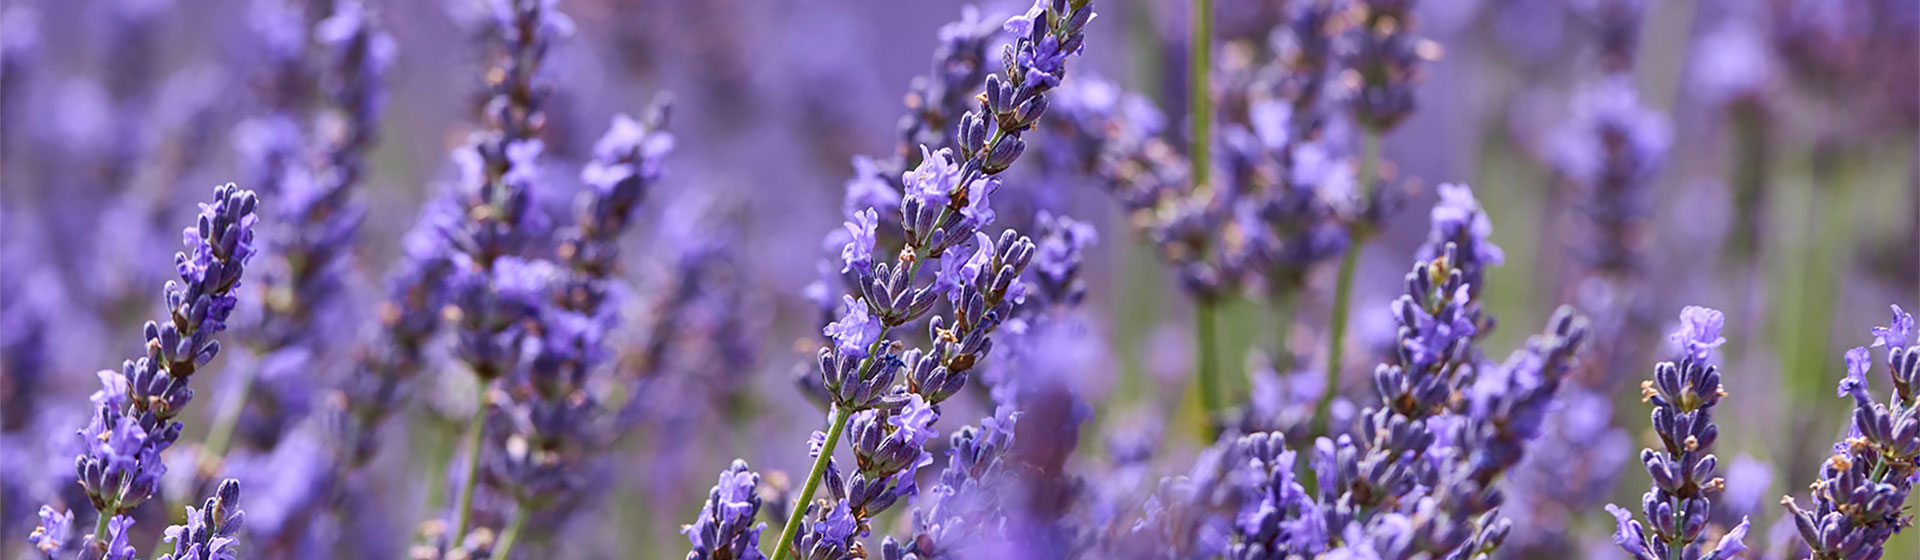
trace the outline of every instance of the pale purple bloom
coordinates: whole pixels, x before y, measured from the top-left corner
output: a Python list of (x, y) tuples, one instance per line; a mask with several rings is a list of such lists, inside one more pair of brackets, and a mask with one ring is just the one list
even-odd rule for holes
[(881, 325), (878, 319), (870, 314), (867, 304), (850, 296), (841, 296), (846, 309), (846, 314), (822, 330), (824, 335), (833, 340), (839, 355), (858, 358), (867, 356), (869, 348), (879, 337)]
[(1889, 325), (1884, 327), (1873, 327), (1871, 331), (1875, 338), (1872, 347), (1898, 347), (1908, 345), (1910, 341), (1916, 344), (1920, 344), (1920, 339), (1916, 339), (1915, 319), (1895, 303), (1891, 306), (1893, 318)]
[(1839, 384), (1835, 395), (1844, 397), (1857, 393), (1863, 393), (1867, 386), (1867, 376), (1873, 365), (1869, 350), (1864, 347), (1856, 347), (1847, 351), (1844, 356), (1846, 364), (1847, 375)]
[(841, 256), (843, 262), (842, 273), (854, 272), (862, 276), (871, 274), (872, 256), (875, 248), (877, 227), (879, 222), (876, 210), (870, 208), (853, 213), (852, 220), (844, 223), (844, 228), (850, 235), (850, 240), (842, 247)]
[(1698, 359), (1705, 359), (1712, 350), (1724, 344), (1727, 340), (1721, 334), (1725, 321), (1724, 314), (1718, 310), (1699, 306), (1687, 306), (1682, 311), (1680, 317), (1681, 326), (1668, 339), (1674, 343), (1688, 356)]
[(947, 206), (951, 197), (959, 186), (961, 174), (959, 162), (954, 161), (951, 149), (943, 148), (932, 152), (924, 145), (920, 147), (922, 154), (921, 162), (918, 167), (904, 175), (902, 180), (906, 187), (907, 196), (917, 197), (930, 207), (938, 208)]
[(28, 542), (41, 552), (51, 556), (60, 556), (67, 547), (72, 535), (73, 513), (58, 511), (49, 506), (42, 505), (38, 511), (40, 523), (28, 538)]

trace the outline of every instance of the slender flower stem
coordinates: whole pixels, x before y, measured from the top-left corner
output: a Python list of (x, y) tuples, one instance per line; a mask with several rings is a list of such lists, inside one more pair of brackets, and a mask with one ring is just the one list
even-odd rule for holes
[(1224, 402), (1215, 353), (1217, 310), (1217, 304), (1210, 302), (1198, 302), (1196, 309), (1196, 345), (1194, 350), (1199, 360), (1199, 389), (1205, 417), (1202, 426), (1202, 433), (1211, 441), (1217, 437), (1217, 424)]
[(109, 522), (112, 516), (106, 511), (99, 511), (98, 513), (94, 535), (93, 542), (98, 543), (104, 543), (108, 542)]
[(475, 411), (467, 427), (465, 439), (466, 441), (465, 476), (463, 480), (456, 512), (454, 531), (449, 535), (453, 542), (457, 542), (464, 537), (470, 522), (473, 498), (477, 483), (480, 458), (480, 449), (483, 442), (484, 425), (487, 411), (487, 386), (483, 381), (479, 388)]
[[(1189, 161), (1193, 180), (1192, 192), (1201, 197), (1210, 191), (1211, 133), (1213, 114), (1211, 95), (1212, 0), (1194, 0), (1191, 6), (1191, 39), (1189, 44), (1188, 85), (1189, 116), (1191, 129)], [(1214, 356), (1215, 303), (1196, 300), (1196, 372), (1204, 414), (1202, 432), (1209, 441), (1214, 437), (1215, 425), (1223, 405), (1218, 368)]]
[(231, 440), (251, 392), (258, 367), (244, 368), (240, 371), (239, 386), (232, 397), (223, 402), (200, 453), (199, 465), (203, 473), (212, 473), (222, 461), (231, 444)]
[(1273, 295), (1273, 307), (1276, 333), (1274, 353), (1272, 359), (1272, 365), (1276, 373), (1285, 374), (1291, 372), (1294, 364), (1290, 343), (1293, 324), (1296, 318), (1298, 293), (1293, 291), (1285, 291)]
[(1193, 0), (1191, 17), (1192, 23), (1192, 39), (1189, 45), (1189, 106), (1192, 131), (1190, 160), (1195, 191), (1202, 192), (1209, 188), (1211, 133), (1213, 115), (1210, 80), (1211, 74), (1212, 0)]
[[(1364, 228), (1348, 227), (1352, 238), (1339, 270), (1328, 335), (1327, 368), (1322, 393), (1316, 404), (1312, 430), (1313, 436), (1326, 435), (1329, 426), (1331, 403), (1338, 391), (1346, 332), (1348, 325), (1353, 287), (1360, 253), (1368, 236)], [(1363, 150), (1356, 179), (1362, 197), (1366, 197), (1374, 181), (1379, 149), (1379, 132), (1368, 130), (1363, 135)], [(1361, 206), (1366, 207), (1368, 202), (1363, 199)]]
[(498, 545), (493, 548), (490, 558), (496, 558), (502, 560), (511, 559), (510, 555), (518, 539), (519, 535), (530, 518), (532, 509), (522, 506), (516, 508), (516, 512), (509, 525), (505, 528)]
[(772, 560), (784, 560), (789, 557), (789, 550), (807, 510), (807, 506), (823, 477), (834, 448), (851, 417), (852, 413), (851, 409), (839, 408), (836, 412), (827, 433), (824, 445), (814, 464), (798, 498), (790, 507), (791, 512), (773, 552)]

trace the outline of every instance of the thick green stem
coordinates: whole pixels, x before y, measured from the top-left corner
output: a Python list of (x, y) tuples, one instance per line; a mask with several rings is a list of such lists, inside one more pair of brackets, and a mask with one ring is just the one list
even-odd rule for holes
[(455, 518), (454, 530), (449, 535), (451, 542), (458, 542), (463, 539), (471, 521), (472, 504), (477, 482), (484, 429), (487, 411), (487, 382), (480, 380), (475, 380), (480, 384), (474, 413), (467, 427), (465, 439), (466, 443), (465, 476), (462, 482)]
[(505, 528), (497, 545), (493, 548), (490, 558), (502, 560), (508, 560), (521, 532), (528, 521), (532, 510), (523, 504), (516, 508), (516, 512), (509, 525)]
[(850, 409), (837, 409), (820, 453), (817, 457), (799, 496), (790, 506), (791, 512), (773, 552), (772, 560), (784, 560), (789, 557), (789, 551), (815, 492), (824, 474), (834, 449), (852, 414)]
[[(1365, 227), (1348, 227), (1352, 239), (1343, 258), (1337, 280), (1331, 319), (1329, 325), (1327, 353), (1327, 368), (1321, 396), (1316, 404), (1311, 436), (1328, 434), (1331, 404), (1338, 391), (1343, 359), (1345, 336), (1349, 320), (1352, 292), (1360, 254), (1369, 235)], [(1379, 133), (1369, 130), (1363, 134), (1363, 149), (1356, 180), (1363, 198), (1372, 190), (1379, 151)], [(1363, 209), (1371, 202), (1363, 199), (1361, 205)]]
[(1196, 338), (1194, 351), (1198, 361), (1198, 380), (1200, 396), (1204, 411), (1202, 433), (1210, 441), (1217, 436), (1216, 427), (1221, 415), (1224, 402), (1218, 366), (1215, 353), (1217, 304), (1210, 302), (1197, 302), (1195, 321)]

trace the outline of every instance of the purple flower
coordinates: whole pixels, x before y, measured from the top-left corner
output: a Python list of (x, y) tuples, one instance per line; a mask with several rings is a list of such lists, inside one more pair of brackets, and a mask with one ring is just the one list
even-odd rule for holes
[(763, 558), (758, 548), (760, 534), (766, 528), (764, 523), (754, 524), (762, 501), (757, 492), (759, 475), (750, 470), (745, 461), (736, 459), (729, 468), (721, 473), (698, 517), (694, 523), (683, 527), (682, 532), (691, 541), (692, 549), (687, 556), (687, 560), (757, 560)]
[(1727, 339), (1720, 335), (1724, 325), (1724, 314), (1716, 309), (1698, 306), (1686, 306), (1680, 314), (1681, 327), (1668, 338), (1674, 343), (1687, 355), (1698, 360), (1705, 360), (1709, 355), (1710, 351), (1724, 344)]
[(71, 538), (73, 516), (71, 512), (57, 511), (50, 506), (42, 505), (38, 512), (40, 523), (28, 537), (28, 542), (41, 552), (51, 557), (64, 557), (64, 552)]
[(1710, 519), (1712, 503), (1726, 484), (1716, 473), (1718, 460), (1711, 450), (1720, 432), (1711, 415), (1724, 394), (1718, 367), (1706, 362), (1707, 350), (1725, 341), (1718, 336), (1724, 318), (1718, 311), (1690, 305), (1681, 312), (1682, 328), (1672, 337), (1685, 351), (1680, 362), (1662, 362), (1656, 365), (1653, 379), (1642, 384), (1645, 399), (1653, 405), (1652, 424), (1661, 446), (1642, 450), (1641, 461), (1653, 480), (1651, 488), (1642, 496), (1641, 512), (1649, 522), (1644, 526), (1629, 520), (1633, 517), (1610, 504), (1607, 509), (1621, 520), (1622, 528), (1615, 536), (1616, 544), (1639, 560), (1675, 557), (1725, 559), (1745, 548), (1740, 539), (1746, 532), (1745, 520), (1710, 550), (1702, 551), (1703, 542), (1694, 538)]
[(846, 314), (823, 329), (823, 334), (834, 341), (838, 355), (856, 358), (867, 357), (869, 349), (878, 339), (882, 326), (878, 318), (871, 315), (865, 302), (855, 299), (851, 296), (842, 296), (843, 302), (847, 309)]
[(1882, 346), (1893, 347), (1907, 346), (1909, 342), (1920, 343), (1920, 339), (1916, 339), (1916, 332), (1915, 321), (1912, 315), (1907, 314), (1898, 304), (1891, 305), (1893, 319), (1887, 327), (1872, 327), (1871, 332), (1876, 337), (1872, 346), (1877, 348)]
[(929, 207), (938, 208), (947, 206), (959, 184), (961, 176), (959, 162), (953, 161), (953, 151), (945, 147), (933, 152), (923, 145), (919, 148), (923, 156), (918, 167), (904, 175), (902, 180), (906, 187), (906, 195), (918, 198)]
[[(1485, 282), (1485, 269), (1504, 264), (1504, 252), (1490, 240), (1492, 225), (1467, 185), (1459, 184), (1443, 184), (1439, 186), (1439, 198), (1431, 212), (1429, 237), (1416, 253), (1419, 259), (1428, 260), (1445, 255), (1449, 257), (1448, 265), (1461, 271), (1468, 290), (1477, 297)], [(1450, 246), (1456, 249), (1449, 251)]]
[[(871, 157), (861, 155), (852, 157), (854, 176), (844, 184), (846, 191), (843, 208), (843, 215), (856, 216), (861, 209), (890, 208), (898, 208), (901, 202), (901, 193), (885, 179), (876, 163)], [(921, 163), (925, 166), (925, 157)]]
[[(1847, 353), (1848, 376), (1841, 384), (1840, 396), (1852, 396), (1854, 404), (1848, 436), (1833, 446), (1834, 454), (1821, 467), (1818, 480), (1811, 485), (1813, 506), (1804, 510), (1790, 497), (1785, 503), (1813, 558), (1877, 558), (1884, 554), (1885, 542), (1906, 525), (1904, 514), (1905, 502), (1919, 474), (1912, 459), (1920, 454), (1920, 407), (1915, 398), (1916, 383), (1920, 383), (1920, 353), (1898, 346), (1898, 337), (1907, 335), (1875, 331), (1878, 337), (1891, 339), (1886, 355), (1896, 394), (1890, 403), (1874, 403), (1865, 376), (1873, 367), (1867, 348), (1855, 348)], [(1903, 329), (1904, 314), (1896, 314), (1895, 326), (1883, 330), (1896, 331)]]
[(94, 413), (87, 427), (79, 432), (84, 448), (75, 463), (75, 471), (95, 510), (107, 517), (131, 511), (152, 495), (159, 476), (167, 470), (159, 455), (176, 441), (183, 426), (174, 419), (194, 397), (188, 381), (198, 368), (208, 363), (221, 349), (214, 335), (223, 330), (236, 302), (233, 290), (238, 287), (251, 253), (257, 200), (252, 192), (228, 185), (215, 188), (215, 202), (202, 205), (196, 226), (185, 230), (186, 251), (174, 255), (180, 281), (169, 281), (164, 289), (168, 316), (163, 323), (149, 321), (144, 327), (146, 355), (123, 363), (120, 375), (102, 374), (103, 389), (92, 397)]
[(239, 483), (231, 478), (221, 483), (212, 497), (207, 498), (202, 507), (197, 510), (191, 506), (186, 506), (186, 525), (169, 526), (165, 531), (165, 542), (172, 543), (175, 553), (163, 556), (158, 560), (236, 560), (237, 536), (244, 523), (244, 513), (239, 507)]
[(132, 517), (124, 515), (115, 515), (108, 520), (108, 539), (105, 543), (89, 542), (86, 546), (101, 554), (101, 560), (136, 560), (137, 551), (130, 543), (130, 530), (135, 521)]
[(853, 213), (853, 219), (845, 223), (844, 227), (851, 237), (842, 250), (841, 255), (843, 262), (842, 274), (852, 271), (863, 277), (871, 274), (871, 264), (876, 242), (876, 230), (878, 226), (878, 213), (872, 208)]
[(1869, 350), (1864, 347), (1856, 347), (1847, 351), (1844, 356), (1848, 375), (1840, 381), (1835, 396), (1845, 397), (1851, 395), (1863, 395), (1867, 386), (1867, 380), (1866, 376), (1872, 367), (1872, 360)]
[(1635, 559), (1642, 559), (1651, 558), (1646, 548), (1646, 540), (1640, 523), (1634, 519), (1631, 511), (1612, 504), (1606, 504), (1606, 511), (1616, 519), (1616, 529), (1612, 537), (1614, 542)]

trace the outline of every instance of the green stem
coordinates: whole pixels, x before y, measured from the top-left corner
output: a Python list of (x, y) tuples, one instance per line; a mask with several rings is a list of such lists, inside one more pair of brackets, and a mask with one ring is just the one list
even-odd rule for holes
[(1297, 311), (1297, 292), (1289, 290), (1273, 295), (1273, 305), (1275, 317), (1276, 343), (1272, 360), (1272, 364), (1275, 372), (1284, 375), (1291, 373), (1294, 363), (1290, 340)]
[(528, 521), (532, 510), (524, 505), (518, 506), (510, 523), (505, 529), (498, 543), (493, 549), (489, 557), (501, 560), (508, 560), (522, 530)]
[(838, 440), (849, 421), (852, 413), (850, 409), (837, 409), (826, 436), (824, 445), (814, 464), (798, 498), (790, 506), (791, 512), (773, 552), (772, 560), (785, 560), (789, 555), (789, 551), (815, 492), (824, 474)]
[(106, 543), (109, 535), (109, 521), (112, 516), (108, 511), (99, 511), (98, 513), (94, 535), (94, 543)]
[[(1328, 335), (1327, 368), (1321, 396), (1316, 404), (1311, 434), (1316, 436), (1328, 434), (1331, 404), (1338, 391), (1346, 332), (1349, 319), (1353, 287), (1359, 258), (1368, 234), (1364, 227), (1348, 227), (1352, 238), (1339, 270)], [(1364, 199), (1373, 185), (1379, 150), (1379, 136), (1377, 131), (1367, 130), (1363, 136), (1363, 152), (1355, 182), (1363, 196), (1361, 207), (1365, 208), (1369, 202)]]
[(1194, 0), (1192, 6), (1192, 38), (1189, 48), (1190, 61), (1188, 69), (1189, 79), (1189, 105), (1192, 130), (1190, 162), (1196, 192), (1202, 192), (1209, 188), (1211, 132), (1213, 114), (1210, 85), (1212, 24), (1212, 0)]
[(1196, 343), (1194, 350), (1198, 360), (1198, 378), (1200, 397), (1204, 411), (1202, 433), (1211, 441), (1217, 434), (1217, 425), (1224, 401), (1215, 354), (1217, 304), (1210, 302), (1197, 302), (1195, 321)]
[(239, 372), (239, 386), (234, 396), (223, 402), (200, 453), (200, 467), (204, 473), (211, 473), (224, 459), (224, 455), (228, 451), (239, 420), (251, 393), (251, 387), (255, 381), (257, 368), (242, 368)]
[(475, 379), (479, 386), (476, 408), (466, 430), (466, 458), (465, 477), (462, 483), (455, 519), (454, 531), (448, 535), (452, 542), (461, 542), (469, 526), (474, 494), (477, 484), (481, 448), (487, 409), (487, 385), (486, 381)]

